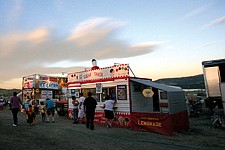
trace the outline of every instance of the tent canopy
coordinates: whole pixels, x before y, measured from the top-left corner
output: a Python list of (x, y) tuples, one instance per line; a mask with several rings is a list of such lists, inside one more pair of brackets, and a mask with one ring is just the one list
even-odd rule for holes
[(163, 84), (160, 84), (152, 81), (148, 79), (132, 78), (129, 79), (133, 82), (134, 82), (151, 87), (152, 87), (159, 90), (167, 92), (168, 100), (168, 113), (170, 114), (174, 114), (180, 112), (186, 111), (187, 110), (186, 103), (185, 92), (179, 87), (171, 86)]

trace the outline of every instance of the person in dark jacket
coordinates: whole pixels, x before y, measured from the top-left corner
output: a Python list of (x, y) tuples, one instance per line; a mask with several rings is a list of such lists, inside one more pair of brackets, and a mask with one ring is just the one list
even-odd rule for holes
[(88, 96), (85, 100), (83, 106), (84, 104), (84, 108), (86, 115), (86, 127), (89, 128), (89, 126), (91, 130), (94, 130), (94, 121), (95, 109), (97, 104), (96, 100), (92, 97), (92, 93), (90, 92), (88, 92)]
[(20, 109), (20, 105), (22, 105), (22, 103), (20, 99), (17, 95), (17, 92), (15, 92), (14, 91), (13, 96), (10, 100), (11, 108), (13, 116), (13, 121), (14, 121), (13, 125), (14, 127), (18, 126), (18, 116), (17, 116)]

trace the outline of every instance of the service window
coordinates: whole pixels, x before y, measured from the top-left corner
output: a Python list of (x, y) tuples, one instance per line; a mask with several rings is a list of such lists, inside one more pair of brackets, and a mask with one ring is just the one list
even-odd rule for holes
[(165, 91), (163, 91), (159, 90), (159, 103), (160, 111), (164, 113), (168, 113), (168, 93)]
[(116, 98), (116, 93), (115, 95), (116, 88), (114, 87), (110, 87), (108, 88), (104, 88), (102, 89), (101, 98), (101, 102), (105, 102), (105, 97), (108, 95), (112, 96), (111, 97), (111, 99), (115, 100)]

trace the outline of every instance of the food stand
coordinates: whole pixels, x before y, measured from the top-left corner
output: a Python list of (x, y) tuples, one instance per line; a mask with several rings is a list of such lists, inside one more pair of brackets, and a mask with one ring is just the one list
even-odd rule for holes
[(22, 84), (22, 98), (23, 102), (26, 102), (32, 100), (32, 104), (40, 104), (40, 102), (44, 102), (47, 98), (49, 98), (56, 102), (57, 101), (60, 99), (60, 96), (66, 94), (67, 88), (67, 78), (63, 77), (48, 76), (46, 75), (35, 74), (31, 75), (23, 77)]
[[(189, 129), (189, 125), (188, 116), (185, 99), (185, 94), (183, 90), (179, 88), (156, 83), (151, 81), (151, 79), (148, 79), (132, 77), (128, 74), (130, 69), (128, 64), (120, 64), (112, 66), (103, 68), (92, 69), (79, 72), (68, 73), (68, 91), (70, 95), (74, 95), (78, 98), (81, 91), (86, 98), (88, 92), (92, 92), (93, 96), (97, 101), (97, 104), (95, 116), (95, 124), (106, 125), (105, 121), (103, 105), (105, 100), (105, 95), (114, 95), (117, 100), (114, 111), (115, 115), (113, 126), (116, 127), (130, 128), (134, 130), (139, 130), (159, 133), (169, 135), (173, 135), (173, 133)], [(70, 118), (72, 118), (72, 109), (69, 109), (68, 112)], [(71, 99), (68, 105), (72, 105)]]

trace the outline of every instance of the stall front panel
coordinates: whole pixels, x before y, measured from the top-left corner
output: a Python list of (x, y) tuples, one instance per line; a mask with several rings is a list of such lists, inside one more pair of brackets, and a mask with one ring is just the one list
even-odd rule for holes
[(131, 115), (132, 124), (131, 128), (134, 130), (138, 130), (152, 132), (168, 135), (173, 135), (173, 126), (172, 122), (171, 117), (169, 114), (151, 113), (144, 113), (132, 112)]

